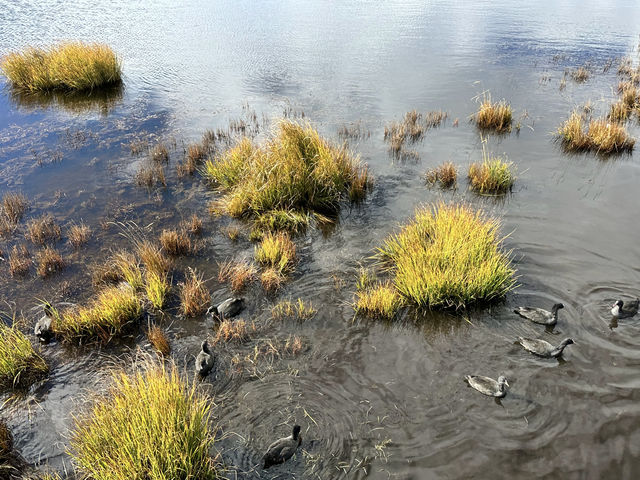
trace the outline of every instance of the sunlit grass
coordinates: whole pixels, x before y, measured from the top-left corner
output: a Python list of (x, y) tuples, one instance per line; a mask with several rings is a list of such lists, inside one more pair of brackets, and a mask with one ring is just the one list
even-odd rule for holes
[(148, 329), (146, 333), (149, 340), (152, 346), (160, 353), (165, 356), (167, 356), (170, 354), (171, 348), (168, 337), (163, 329), (157, 325), (151, 325)]
[(479, 110), (475, 115), (474, 119), (478, 127), (482, 129), (491, 130), (500, 133), (511, 131), (511, 126), (513, 118), (512, 109), (510, 105), (504, 100), (497, 102), (492, 102), (490, 95), (485, 95), (480, 106)]
[(444, 188), (448, 188), (454, 186), (457, 181), (457, 167), (451, 162), (445, 162), (440, 165), (426, 172), (426, 179), (429, 184), (434, 184), (440, 181), (440, 185)]
[(258, 263), (266, 267), (270, 267), (283, 274), (290, 272), (292, 270), (296, 260), (296, 249), (295, 245), (287, 234), (282, 232), (275, 234), (269, 233), (264, 236), (261, 242), (255, 249), (255, 258)]
[(121, 67), (120, 60), (109, 46), (102, 44), (85, 44), (78, 42), (67, 42), (44, 48), (28, 48), (20, 52), (14, 52), (7, 55), (0, 60), (0, 68), (4, 74), (15, 88), (31, 91), (41, 91), (58, 89), (63, 90), (88, 90), (121, 82)]
[(406, 301), (425, 308), (453, 307), (457, 308), (502, 297), (515, 286), (514, 271), (508, 253), (501, 250), (501, 239), (498, 235), (499, 222), (467, 206), (440, 204), (432, 208), (419, 208), (415, 214), (415, 218), (398, 233), (390, 236), (379, 250), (378, 256), (392, 277), (392, 283), (396, 290)]
[(235, 320), (223, 320), (220, 324), (216, 333), (216, 335), (213, 344), (233, 342), (243, 342), (249, 340), (251, 333), (256, 332), (256, 327), (253, 323), (249, 325), (242, 319)]
[(36, 253), (37, 269), (38, 275), (42, 278), (46, 278), (63, 270), (65, 263), (64, 259), (58, 251), (46, 245), (43, 249)]
[(46, 362), (34, 349), (30, 341), (16, 326), (10, 327), (6, 325), (4, 319), (0, 318), (0, 387), (5, 388), (25, 388), (44, 375), (48, 372), (49, 368)]
[(210, 303), (210, 293), (204, 282), (203, 275), (198, 273), (190, 267), (187, 272), (185, 280), (180, 289), (180, 307), (183, 314), (188, 317), (193, 317), (203, 314), (207, 309)]
[(510, 190), (515, 180), (515, 177), (512, 171), (512, 163), (503, 161), (500, 157), (494, 157), (492, 158), (486, 158), (483, 162), (471, 164), (468, 171), (468, 176), (470, 180), (472, 189), (481, 194), (503, 194)]
[(2, 200), (0, 204), (2, 212), (11, 223), (15, 224), (21, 219), (28, 208), (29, 204), (27, 198), (22, 193), (16, 192), (8, 192), (3, 195)]
[(252, 281), (256, 278), (257, 270), (254, 264), (247, 261), (228, 261), (221, 264), (218, 275), (218, 281), (223, 282), (230, 281), (231, 289), (235, 292), (241, 291)]
[(169, 293), (171, 286), (166, 273), (159, 273), (152, 270), (148, 270), (145, 275), (145, 283), (144, 285), (147, 298), (151, 304), (155, 309), (160, 310), (165, 306), (167, 294)]
[(105, 288), (86, 306), (73, 307), (62, 311), (52, 323), (52, 330), (58, 336), (69, 342), (79, 343), (96, 342), (107, 342), (133, 325), (142, 316), (142, 308), (141, 303), (133, 289), (129, 287), (110, 286)]
[(213, 459), (209, 457), (209, 451), (214, 445), (214, 436), (211, 430), (211, 401), (197, 392), (195, 383), (188, 383), (180, 378), (177, 367), (161, 365), (147, 365), (144, 371), (140, 368), (131, 375), (115, 373), (106, 397), (96, 400), (87, 414), (77, 418), (70, 440), (70, 453), (82, 474), (94, 480), (177, 480), (214, 479), (218, 477)]
[(345, 148), (332, 145), (324, 139), (308, 124), (300, 124), (290, 121), (281, 121), (274, 136), (263, 145), (259, 146), (246, 137), (240, 140), (235, 146), (224, 153), (206, 161), (202, 170), (204, 176), (226, 193), (213, 209), (237, 217), (257, 218), (267, 214), (261, 221), (263, 227), (278, 229), (297, 230), (303, 228), (308, 222), (305, 215), (317, 213), (325, 214), (338, 212), (341, 201), (351, 198), (360, 198), (370, 183), (368, 172)]
[(355, 309), (356, 313), (368, 316), (384, 318), (389, 319), (393, 318), (398, 311), (403, 305), (403, 300), (394, 287), (388, 283), (378, 284), (369, 288), (364, 289), (360, 289), (356, 292)]
[(628, 134), (624, 126), (617, 122), (600, 119), (591, 119), (588, 123), (579, 113), (574, 111), (570, 116), (558, 129), (557, 134), (564, 148), (570, 151), (593, 151), (603, 153), (617, 153), (627, 151), (632, 151), (635, 143), (635, 139), (631, 138)]
[(276, 319), (293, 318), (300, 320), (308, 320), (312, 318), (316, 315), (317, 311), (310, 302), (306, 302), (299, 297), (295, 302), (290, 300), (284, 300), (275, 305), (271, 310), (272, 318)]

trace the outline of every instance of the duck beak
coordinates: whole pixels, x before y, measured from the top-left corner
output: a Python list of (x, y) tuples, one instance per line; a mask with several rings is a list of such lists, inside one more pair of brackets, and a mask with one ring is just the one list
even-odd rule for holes
[(510, 387), (509, 383), (507, 383), (509, 382), (505, 380), (505, 385), (508, 387)]

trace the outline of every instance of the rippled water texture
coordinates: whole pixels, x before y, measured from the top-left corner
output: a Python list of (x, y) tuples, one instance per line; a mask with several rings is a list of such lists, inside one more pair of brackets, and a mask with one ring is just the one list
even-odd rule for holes
[[(34, 98), (17, 95), (4, 84), (0, 99), (0, 194), (20, 189), (32, 202), (26, 220), (50, 211), (61, 224), (83, 220), (95, 230), (89, 246), (76, 252), (62, 242), (58, 245), (70, 264), (63, 273), (48, 280), (11, 278), (6, 262), (0, 262), (0, 298), (35, 321), (37, 298), (82, 302), (92, 293), (87, 269), (116, 247), (129, 245), (114, 222), (134, 221), (154, 234), (195, 212), (205, 217), (203, 242), (197, 255), (177, 261), (177, 273), (192, 265), (203, 271), (217, 299), (229, 295), (228, 287), (217, 282), (218, 262), (253, 254), (245, 225), (207, 215), (207, 203), (216, 196), (198, 177), (179, 179), (174, 171), (186, 142), (197, 140), (206, 128), (225, 127), (230, 120), (256, 112), (259, 123), (302, 112), (327, 137), (338, 141), (338, 128), (358, 120), (371, 137), (349, 142), (375, 175), (375, 188), (363, 206), (343, 209), (336, 229), (326, 235), (314, 230), (296, 241), (302, 259), (291, 282), (275, 296), (265, 296), (257, 285), (246, 292), (248, 310), (244, 317), (260, 326), (258, 336), (244, 346), (231, 345), (220, 352), (224, 365), (203, 387), (215, 396), (221, 439), (216, 443), (225, 460), (239, 469), (238, 478), (485, 478), (639, 478), (640, 463), (640, 317), (612, 322), (608, 312), (614, 299), (640, 296), (639, 153), (608, 158), (562, 154), (552, 134), (572, 109), (591, 101), (595, 114), (605, 114), (616, 95), (616, 67), (605, 69), (610, 60), (637, 53), (640, 5), (633, 1), (556, 1), (397, 2), (211, 2), (45, 1), (0, 1), (0, 54), (28, 45), (72, 39), (108, 42), (123, 58), (125, 88), (79, 100), (62, 96)], [(502, 218), (507, 248), (512, 249), (521, 287), (492, 309), (461, 315), (439, 314), (387, 324), (353, 320), (354, 273), (376, 246), (420, 205), (440, 200), (462, 200)], [(3, 408), (21, 454), (29, 463), (70, 469), (65, 448), (73, 413), (82, 407), (87, 388), (101, 389), (105, 370), (112, 364), (129, 365), (133, 346), (147, 347), (143, 334), (104, 350), (67, 348), (55, 343), (43, 349), (53, 369), (45, 383)], [(510, 102), (522, 129), (504, 137), (488, 137), (488, 149), (513, 161), (519, 173), (513, 192), (503, 199), (472, 195), (463, 177), (456, 192), (425, 187), (422, 174), (447, 159), (465, 168), (482, 155), (479, 133), (467, 119), (478, 108), (475, 98), (485, 90)], [(446, 110), (450, 118), (413, 147), (419, 158), (407, 162), (393, 161), (383, 140), (384, 125), (411, 110)], [(166, 188), (149, 191), (135, 185), (134, 176), (142, 157), (132, 156), (128, 146), (131, 141), (158, 139), (172, 145)], [(211, 321), (180, 319), (172, 311), (158, 322), (169, 328), (175, 361), (191, 370), (202, 337), (213, 334)], [(272, 438), (287, 434), (294, 421), (303, 426), (303, 456), (266, 472), (254, 468)], [(254, 347), (299, 334), (306, 347), (299, 356), (264, 360), (240, 372), (232, 362), (233, 355), (253, 355)], [(576, 339), (561, 361), (534, 358), (513, 343), (518, 335), (543, 337), (554, 343), (566, 336)], [(282, 298), (309, 299), (320, 311), (311, 322), (269, 322), (271, 305)], [(462, 378), (469, 373), (507, 377), (512, 389), (500, 404), (469, 389)], [(549, 307), (558, 300), (566, 305), (553, 332), (526, 322), (511, 312), (516, 305)], [(587, 82), (560, 87), (563, 71), (587, 64), (593, 73)], [(0, 238), (0, 249), (6, 252), (24, 232), (24, 222), (13, 238)], [(222, 228), (239, 224), (243, 233), (235, 244)], [(635, 119), (627, 125), (632, 135), (640, 133)]]

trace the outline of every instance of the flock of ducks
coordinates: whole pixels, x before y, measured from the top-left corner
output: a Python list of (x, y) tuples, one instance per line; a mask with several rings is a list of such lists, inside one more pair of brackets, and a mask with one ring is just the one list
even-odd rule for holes
[[(570, 338), (565, 338), (557, 347), (544, 340), (518, 337), (517, 341), (524, 349), (533, 354), (545, 358), (559, 358), (567, 346), (576, 343)], [(505, 376), (500, 376), (497, 381), (488, 377), (476, 375), (466, 375), (465, 379), (471, 387), (483, 394), (501, 399), (506, 396), (509, 385)], [(558, 319), (558, 310), (564, 308), (563, 303), (555, 303), (550, 311), (535, 307), (519, 307), (513, 311), (522, 317), (535, 323), (549, 327), (556, 326)], [(638, 312), (640, 304), (640, 298), (625, 304), (622, 300), (617, 300), (611, 308), (611, 314), (616, 318), (627, 318), (635, 316)]]

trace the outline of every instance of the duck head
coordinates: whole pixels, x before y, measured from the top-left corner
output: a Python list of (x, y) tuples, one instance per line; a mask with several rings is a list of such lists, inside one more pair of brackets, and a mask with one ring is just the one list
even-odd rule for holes
[(561, 303), (555, 303), (552, 308), (552, 312), (554, 315), (558, 313), (556, 312), (560, 309), (564, 308), (564, 305)]
[(509, 387), (508, 381), (507, 380), (505, 376), (500, 376), (498, 379), (498, 383), (500, 390), (500, 391), (504, 391), (504, 386)]
[(298, 425), (293, 426), (292, 435), (293, 440), (299, 440), (299, 436), (301, 429), (302, 428)]

